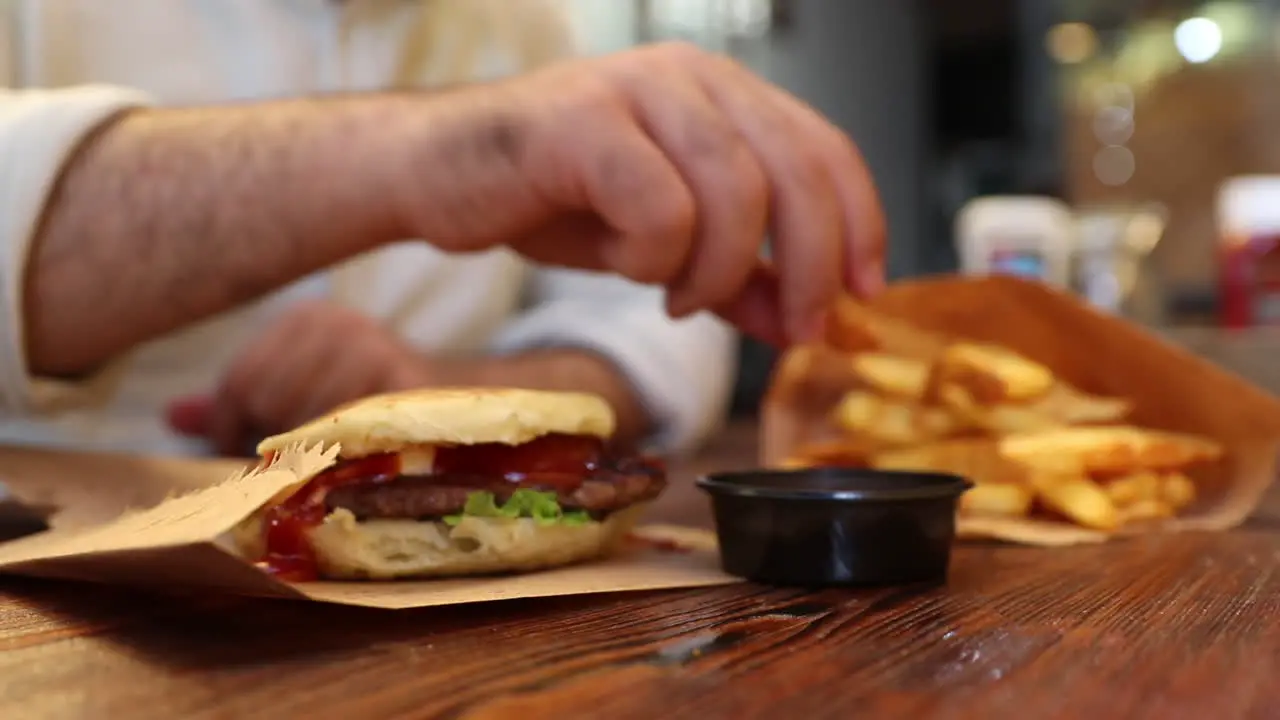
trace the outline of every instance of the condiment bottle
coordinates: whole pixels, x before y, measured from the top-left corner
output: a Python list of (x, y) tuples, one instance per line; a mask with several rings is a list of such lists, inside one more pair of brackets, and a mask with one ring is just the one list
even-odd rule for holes
[(1010, 274), (1065, 288), (1071, 284), (1072, 257), (1076, 230), (1072, 211), (1066, 204), (1053, 198), (1037, 196), (986, 196), (971, 201), (958, 212), (956, 224), (956, 242), (962, 272), (971, 275)]
[(1220, 321), (1224, 327), (1238, 328), (1280, 324), (1280, 176), (1253, 175), (1229, 178), (1219, 187), (1218, 202)]

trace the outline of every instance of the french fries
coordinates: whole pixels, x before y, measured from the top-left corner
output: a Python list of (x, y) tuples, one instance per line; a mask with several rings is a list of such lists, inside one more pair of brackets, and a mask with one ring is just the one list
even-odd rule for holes
[(1129, 525), (1147, 522), (1154, 522), (1167, 519), (1174, 515), (1174, 509), (1162, 501), (1154, 500), (1142, 500), (1125, 507), (1119, 511), (1123, 523)]
[(889, 449), (874, 453), (870, 459), (870, 467), (885, 470), (914, 470), (955, 474), (973, 479), (977, 483), (1028, 485), (1028, 470), (1025, 466), (1007, 459), (999, 453), (998, 444), (991, 440), (980, 438), (961, 438), (914, 446)]
[(855, 355), (852, 359), (853, 369), (858, 378), (874, 391), (915, 402), (923, 401), (930, 377), (930, 366), (927, 362), (901, 357), (886, 353), (875, 352)]
[(813, 467), (868, 467), (878, 445), (864, 438), (852, 438), (846, 441), (817, 443), (806, 446), (801, 453), (786, 460), (783, 464), (783, 469), (797, 469)]
[(1130, 506), (1145, 502), (1161, 502), (1161, 477), (1154, 472), (1142, 471), (1115, 479), (1108, 483), (1105, 488), (1108, 495), (1117, 506)]
[(1176, 511), (1180, 511), (1193, 504), (1196, 499), (1196, 489), (1192, 480), (1181, 472), (1168, 473), (1162, 478), (1159, 498), (1166, 503)]
[(1002, 483), (986, 483), (977, 485), (961, 497), (960, 510), (965, 513), (1018, 517), (1026, 516), (1030, 511), (1034, 498), (1032, 491), (1023, 485)]
[(829, 328), (838, 337), (831, 344), (847, 356), (851, 387), (835, 405), (829, 419), (840, 438), (801, 448), (786, 466), (846, 466), (953, 473), (976, 483), (960, 500), (960, 515), (1052, 519), (1107, 533), (1138, 525), (1159, 524), (1194, 506), (1199, 494), (1191, 470), (1220, 460), (1224, 449), (1212, 439), (1125, 424), (1133, 405), (1130, 399), (1089, 394), (1056, 377), (1050, 368), (1000, 345), (950, 340), (877, 315), (858, 304), (839, 305)]
[(938, 408), (923, 407), (903, 401), (888, 399), (866, 392), (855, 391), (847, 394), (834, 409), (834, 418), (837, 424), (850, 434), (868, 438), (875, 442), (890, 445), (907, 445), (921, 442), (948, 434), (953, 426), (952, 418)]
[(1085, 527), (1106, 531), (1113, 531), (1122, 523), (1122, 514), (1103, 488), (1089, 478), (1076, 475), (1049, 474), (1034, 474), (1032, 483), (1038, 500), (1048, 509)]
[(1104, 397), (1087, 394), (1064, 383), (1058, 383), (1043, 396), (1029, 403), (1028, 408), (1044, 417), (1052, 419), (1060, 425), (1070, 426), (1114, 424), (1122, 421), (1132, 409), (1132, 402), (1123, 398)]
[(947, 386), (961, 388), (973, 399), (985, 405), (990, 405), (1008, 401), (1019, 402), (1039, 398), (1048, 392), (1056, 380), (1048, 369), (1001, 347), (975, 343), (959, 342), (949, 346), (941, 353), (933, 367), (933, 381), (940, 389)]
[(1176, 470), (1189, 465), (1218, 459), (1222, 452), (1221, 446), (1210, 440), (1194, 436), (1151, 430), (1129, 426), (1108, 426), (1104, 427), (1076, 427), (1047, 432), (1012, 436), (1002, 440), (1000, 452), (1013, 459), (1022, 461), (1049, 454), (1076, 458), (1086, 472), (1103, 475), (1116, 475), (1137, 470)]
[(999, 405), (983, 406), (964, 388), (952, 386), (940, 388), (937, 395), (940, 403), (952, 413), (964, 425), (996, 435), (1003, 435), (1055, 428), (1061, 426), (1061, 422), (1055, 418), (1038, 412), (1032, 407), (1013, 405)]

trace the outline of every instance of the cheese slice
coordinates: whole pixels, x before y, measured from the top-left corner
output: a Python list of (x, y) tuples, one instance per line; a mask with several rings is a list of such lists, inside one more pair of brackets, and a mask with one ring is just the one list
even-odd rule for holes
[(400, 473), (406, 475), (432, 475), (434, 468), (435, 446), (423, 445), (400, 451)]

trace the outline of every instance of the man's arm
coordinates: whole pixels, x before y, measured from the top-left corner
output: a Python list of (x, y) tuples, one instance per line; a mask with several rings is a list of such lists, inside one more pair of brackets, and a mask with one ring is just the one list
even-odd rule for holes
[[(593, 60), (556, 64), (518, 80), (427, 96), (410, 94), (295, 102), (222, 109), (126, 112), (84, 141), (68, 162), (47, 163), (34, 175), (41, 197), (25, 207), (21, 231), (0, 233), (0, 391), (7, 406), (29, 403), (29, 372), (70, 376), (91, 370), (135, 344), (234, 305), (379, 242), (424, 237), (446, 251), (477, 251), (504, 244), (540, 262), (606, 271), (652, 285), (671, 286), (676, 306), (691, 311), (709, 308), (762, 339), (803, 341), (820, 330), (829, 304), (842, 292), (869, 293), (879, 288), (884, 223), (869, 174), (849, 139), (806, 107), (726, 59), (674, 43)], [(29, 144), (42, 144), (44, 135), (21, 118), (24, 93), (0, 92), (0, 151), (0, 191), (23, 184)], [(758, 242), (768, 228), (779, 259), (776, 270), (761, 263)], [(44, 190), (52, 167), (65, 170), (47, 203)], [(732, 380), (707, 374), (689, 378), (721, 388)], [(717, 359), (731, 356), (728, 337), (717, 341)], [(32, 219), (32, 204), (46, 210), (38, 228)], [(697, 366), (681, 358), (681, 373)], [(51, 154), (61, 159), (71, 143)]]
[(84, 139), (66, 164), (50, 195), (29, 249), (25, 288), (26, 347), (29, 370), (37, 375), (70, 376), (88, 372), (136, 344), (254, 298), (337, 261), (405, 235), (391, 204), (396, 191), (390, 167), (399, 152), (375, 128), (386, 127), (391, 112), (411, 98), (390, 96), (372, 99), (296, 101), (213, 109), (125, 111)]

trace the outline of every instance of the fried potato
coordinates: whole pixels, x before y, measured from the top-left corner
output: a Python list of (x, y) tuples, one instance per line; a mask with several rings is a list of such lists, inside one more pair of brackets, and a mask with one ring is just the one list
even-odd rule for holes
[(925, 442), (950, 433), (954, 425), (949, 415), (939, 409), (923, 407), (902, 401), (888, 400), (866, 392), (855, 391), (846, 394), (832, 413), (838, 426), (852, 435), (890, 445), (909, 445)]
[(930, 365), (925, 361), (883, 353), (874, 352), (855, 355), (852, 360), (854, 371), (860, 380), (879, 393), (915, 401), (923, 400), (930, 373)]
[(907, 448), (892, 449), (875, 454), (871, 460), (871, 467), (884, 470), (935, 472), (959, 475), (975, 483), (974, 487), (961, 496), (960, 509), (966, 513), (980, 513), (1013, 516), (1024, 516), (1029, 512), (1033, 499), (1032, 489), (1027, 485), (1028, 477), (1025, 467), (1001, 457), (994, 441), (980, 438), (946, 440)]
[(839, 440), (805, 445), (792, 457), (787, 459), (782, 465), (783, 469), (798, 469), (814, 467), (868, 467), (876, 448), (875, 444), (856, 438), (850, 438)]
[(1032, 473), (1032, 486), (1041, 505), (1085, 527), (1105, 531), (1112, 531), (1122, 523), (1121, 514), (1111, 499), (1101, 486), (1086, 477), (1047, 472)]
[(1179, 511), (1189, 506), (1195, 501), (1197, 494), (1194, 482), (1187, 475), (1177, 472), (1165, 474), (1160, 479), (1159, 499), (1170, 506), (1175, 511)]
[(1158, 499), (1143, 499), (1120, 510), (1121, 523), (1126, 525), (1163, 520), (1173, 517), (1175, 511), (1168, 504)]
[(1022, 485), (1007, 483), (986, 483), (976, 485), (961, 496), (959, 508), (962, 513), (1011, 516), (1021, 517), (1029, 514), (1033, 499), (1033, 494), (1030, 488)]
[(1064, 382), (1059, 382), (1045, 395), (1029, 403), (1026, 407), (1040, 416), (1051, 419), (1061, 425), (1099, 425), (1117, 423), (1123, 420), (1132, 410), (1132, 403), (1129, 399), (1099, 396), (1085, 393)]
[(1144, 501), (1152, 501), (1161, 499), (1162, 483), (1162, 477), (1156, 473), (1147, 471), (1141, 471), (1113, 479), (1105, 485), (1105, 490), (1115, 504), (1119, 507), (1128, 507)]
[(1192, 464), (1214, 460), (1222, 455), (1222, 447), (1213, 440), (1197, 436), (1125, 426), (1100, 426), (1067, 428), (1006, 436), (1000, 442), (1000, 452), (1012, 460), (1034, 464), (1045, 458), (1073, 458), (1087, 475), (1124, 475), (1141, 470), (1164, 471), (1180, 470)]
[(954, 433), (961, 428), (955, 418), (943, 409), (931, 407), (919, 408), (918, 421), (921, 427), (933, 438), (940, 438)]
[(965, 425), (997, 435), (1028, 433), (1072, 426), (1105, 424), (1119, 421), (1131, 410), (1128, 400), (1087, 395), (1063, 384), (1054, 385), (1045, 396), (1027, 403), (982, 404), (964, 387), (944, 384), (933, 393), (940, 405), (946, 407)]
[(967, 390), (958, 386), (944, 386), (939, 391), (939, 402), (954, 415), (960, 427), (977, 429), (998, 436), (1031, 432), (1062, 427), (1062, 423), (1029, 407), (1016, 405), (1003, 405), (985, 406), (978, 403)]
[(966, 478), (978, 485), (989, 484), (1001, 484), (1024, 485), (1028, 483), (1028, 473), (1025, 467), (1002, 456), (993, 440), (979, 438), (964, 438), (945, 440), (911, 447), (886, 450), (874, 454), (870, 461), (870, 466), (877, 469), (892, 470), (912, 470), (955, 474)]
[(885, 315), (870, 308), (851, 296), (845, 295), (834, 304), (827, 323), (826, 334), (827, 343), (834, 348), (848, 352), (882, 351), (901, 356), (922, 359), (933, 358), (945, 345), (947, 340), (941, 335), (923, 330), (905, 321)]
[(1056, 379), (1049, 369), (1001, 346), (966, 342), (957, 342), (946, 347), (934, 363), (932, 382), (940, 389), (947, 387), (962, 387), (978, 404), (987, 405), (1011, 402), (1023, 402), (1042, 396), (1054, 386)]
[(839, 426), (850, 434), (896, 443), (907, 444), (920, 441), (921, 437), (916, 428), (915, 413), (910, 405), (886, 400), (867, 392), (856, 391), (845, 394), (833, 412), (833, 416)]

